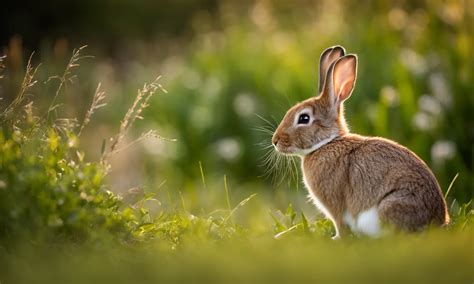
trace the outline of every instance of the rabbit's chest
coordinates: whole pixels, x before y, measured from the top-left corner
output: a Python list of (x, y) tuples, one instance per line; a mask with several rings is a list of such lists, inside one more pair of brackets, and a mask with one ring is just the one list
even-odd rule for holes
[(316, 207), (329, 219), (333, 221), (334, 221), (334, 211), (331, 205), (332, 202), (330, 202), (325, 194), (317, 190), (310, 182), (306, 177), (306, 176), (303, 171), (303, 180), (308, 192), (308, 196)]

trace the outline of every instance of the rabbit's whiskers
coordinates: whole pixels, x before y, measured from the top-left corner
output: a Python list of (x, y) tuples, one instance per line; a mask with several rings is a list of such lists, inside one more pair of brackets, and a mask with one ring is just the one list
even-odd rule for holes
[(276, 128), (276, 124), (261, 116), (256, 114), (265, 124), (261, 126), (253, 128), (253, 130), (257, 131), (265, 136), (264, 140), (257, 144), (260, 148), (264, 150), (264, 154), (262, 156), (260, 166), (264, 167), (264, 172), (263, 176), (267, 178), (271, 178), (273, 184), (280, 185), (285, 180), (289, 178), (289, 182), (299, 179), (299, 173), (297, 157), (285, 155), (275, 151), (274, 147), (271, 141), (273, 135)]

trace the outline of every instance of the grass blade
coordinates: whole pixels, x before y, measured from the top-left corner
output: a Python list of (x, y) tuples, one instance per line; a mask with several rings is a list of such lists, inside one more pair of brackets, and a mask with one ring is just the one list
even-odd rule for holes
[(444, 195), (445, 199), (446, 199), (452, 188), (454, 183), (458, 177), (459, 175), (459, 173), (457, 173), (454, 177), (449, 186), (447, 191), (446, 192), (445, 197)]

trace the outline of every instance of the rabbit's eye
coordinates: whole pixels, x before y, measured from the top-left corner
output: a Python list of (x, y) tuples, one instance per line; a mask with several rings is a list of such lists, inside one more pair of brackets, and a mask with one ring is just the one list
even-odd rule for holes
[(301, 114), (298, 119), (298, 124), (308, 124), (310, 120), (310, 118), (308, 114)]

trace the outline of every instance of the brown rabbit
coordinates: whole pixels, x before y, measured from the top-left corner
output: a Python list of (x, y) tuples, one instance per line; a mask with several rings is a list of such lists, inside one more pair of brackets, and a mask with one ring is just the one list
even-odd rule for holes
[(387, 139), (375, 137), (366, 137), (349, 133), (343, 113), (343, 102), (352, 94), (357, 74), (357, 56), (352, 54), (345, 55), (344, 47), (337, 46), (326, 49), (321, 55), (320, 64), (319, 96), (308, 99), (292, 107), (286, 114), (273, 136), (272, 142), (278, 152), (301, 156), (304, 182), (315, 205), (333, 222), (336, 232), (334, 238), (338, 238), (350, 229), (356, 234), (375, 236), (381, 233), (381, 224), (387, 224), (404, 231), (418, 231), (431, 224), (442, 225), (449, 222), (446, 204), (436, 179), (425, 163), (407, 148)]

